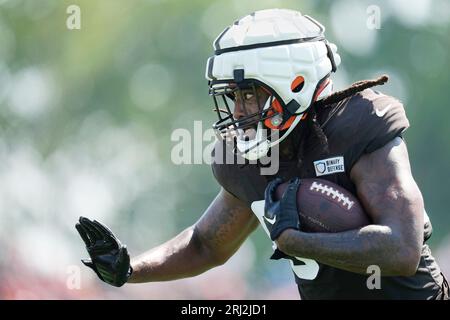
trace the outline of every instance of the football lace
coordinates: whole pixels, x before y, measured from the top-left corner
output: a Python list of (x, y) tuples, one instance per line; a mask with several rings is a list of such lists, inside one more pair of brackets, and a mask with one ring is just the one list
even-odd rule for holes
[(310, 187), (311, 192), (312, 191), (317, 191), (323, 193), (321, 194), (325, 194), (333, 199), (337, 198), (337, 202), (340, 203), (342, 200), (342, 204), (347, 207), (348, 210), (350, 210), (354, 204), (354, 201), (352, 201), (346, 196), (342, 193), (337, 190), (336, 190), (329, 186), (318, 183), (314, 181)]

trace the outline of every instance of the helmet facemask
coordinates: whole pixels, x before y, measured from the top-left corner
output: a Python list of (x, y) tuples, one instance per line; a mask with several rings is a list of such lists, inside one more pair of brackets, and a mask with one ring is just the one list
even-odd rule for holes
[[(210, 93), (214, 102), (216, 112), (219, 119), (213, 126), (216, 133), (220, 138), (232, 143), (234, 152), (250, 160), (257, 158), (248, 154), (254, 152), (258, 149), (260, 153), (266, 154), (272, 140), (277, 140), (280, 130), (286, 130), (293, 122), (295, 117), (285, 110), (284, 111), (277, 99), (275, 92), (257, 80), (248, 79), (238, 82), (210, 82)], [(239, 106), (239, 110), (234, 109)]]

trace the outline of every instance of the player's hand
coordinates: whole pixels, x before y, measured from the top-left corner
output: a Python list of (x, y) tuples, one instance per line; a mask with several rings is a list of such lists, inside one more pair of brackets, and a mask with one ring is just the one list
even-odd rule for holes
[(297, 192), (301, 182), (300, 178), (295, 178), (289, 181), (289, 183), (281, 199), (276, 201), (275, 193), (278, 186), (283, 182), (279, 177), (269, 183), (265, 191), (265, 200), (264, 221), (270, 233), (270, 237), (274, 241), (280, 236), (283, 231), (290, 228), (299, 230), (299, 218), (297, 206)]
[(85, 243), (90, 259), (81, 260), (84, 264), (94, 270), (98, 277), (103, 281), (114, 286), (119, 287), (126, 283), (131, 275), (132, 271), (130, 264), (130, 258), (126, 246), (121, 244), (108, 227), (95, 220), (91, 222), (88, 218), (80, 217), (79, 222), (75, 226), (81, 237)]

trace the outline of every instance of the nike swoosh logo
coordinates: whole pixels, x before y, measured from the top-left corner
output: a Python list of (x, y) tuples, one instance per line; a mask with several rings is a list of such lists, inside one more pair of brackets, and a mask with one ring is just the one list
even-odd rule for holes
[(271, 219), (270, 219), (265, 216), (264, 215), (264, 219), (272, 225), (276, 222), (276, 216), (275, 216)]
[(386, 108), (379, 110), (381, 109), (375, 109), (375, 112), (378, 117), (383, 117), (386, 113), (391, 107), (392, 105), (390, 104), (385, 107)]

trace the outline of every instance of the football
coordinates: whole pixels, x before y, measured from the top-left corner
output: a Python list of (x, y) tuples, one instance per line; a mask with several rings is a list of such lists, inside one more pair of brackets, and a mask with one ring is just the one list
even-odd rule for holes
[[(306, 232), (340, 232), (358, 228), (370, 224), (370, 220), (359, 201), (353, 194), (336, 184), (323, 179), (302, 179), (301, 184), (297, 193), (297, 206), (300, 218), (300, 230)], [(275, 198), (280, 199), (288, 184), (283, 182), (277, 189)]]

